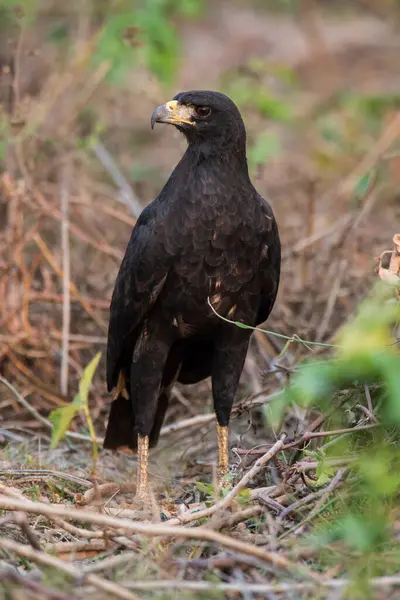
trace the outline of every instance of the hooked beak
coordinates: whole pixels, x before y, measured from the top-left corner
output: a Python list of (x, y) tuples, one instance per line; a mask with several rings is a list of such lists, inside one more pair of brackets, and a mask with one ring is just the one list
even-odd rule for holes
[(164, 123), (176, 125), (181, 125), (185, 124), (194, 126), (195, 122), (192, 119), (192, 112), (190, 107), (180, 104), (176, 100), (172, 100), (158, 107), (153, 113), (151, 119), (151, 128), (153, 129), (155, 123)]

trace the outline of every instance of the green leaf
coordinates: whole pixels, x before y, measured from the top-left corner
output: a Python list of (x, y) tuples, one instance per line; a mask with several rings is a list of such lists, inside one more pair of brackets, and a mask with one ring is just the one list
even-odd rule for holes
[(330, 115), (329, 116), (325, 116), (319, 119), (317, 122), (318, 129), (321, 136), (325, 141), (339, 146), (343, 141), (343, 134), (341, 130), (341, 123)]
[(374, 447), (367, 450), (357, 463), (357, 469), (360, 474), (365, 487), (368, 491), (369, 495), (372, 499), (376, 498), (378, 507), (380, 501), (385, 497), (387, 499), (391, 496), (397, 495), (400, 483), (399, 454), (394, 453), (392, 448), (383, 446), (385, 447)]
[(173, 25), (160, 10), (155, 9), (151, 10), (145, 9), (138, 12), (136, 16), (137, 24), (143, 31), (141, 38), (143, 41), (143, 46), (141, 50), (148, 67), (158, 78), (162, 83), (171, 84), (176, 71), (179, 63), (179, 53), (180, 45), (178, 36)]
[(177, 13), (187, 17), (191, 17), (192, 18), (201, 16), (202, 12), (203, 12), (204, 4), (202, 0), (179, 0), (174, 7)]
[(291, 117), (291, 111), (290, 107), (279, 99), (272, 96), (273, 95), (266, 94), (264, 90), (261, 90), (256, 99), (256, 107), (260, 110), (261, 114), (275, 121), (288, 121)]
[(278, 138), (274, 135), (268, 132), (260, 134), (253, 145), (248, 149), (248, 162), (250, 171), (253, 172), (260, 166), (265, 164), (271, 158), (279, 155), (281, 148)]
[(88, 396), (93, 377), (101, 356), (100, 351), (84, 369), (82, 377), (79, 384), (79, 393), (74, 397), (73, 401), (69, 405), (56, 409), (50, 413), (50, 420), (53, 424), (51, 446), (52, 449), (56, 448), (60, 441), (64, 438), (72, 420), (80, 410), (84, 410), (88, 418)]
[(38, 10), (38, 4), (37, 0), (0, 0), (0, 21), (2, 25), (11, 25), (16, 22), (27, 24), (31, 24)]
[(385, 406), (385, 415), (389, 422), (393, 424), (400, 424), (400, 356), (397, 354), (389, 354), (388, 352), (384, 354), (380, 353), (376, 355), (375, 360), (376, 364), (380, 368), (385, 380), (387, 395)]
[(197, 489), (201, 492), (208, 495), (209, 496), (213, 496), (214, 492), (214, 489), (212, 484), (206, 484), (202, 482), (197, 482), (196, 485)]
[(223, 498), (224, 498), (229, 494), (230, 490), (226, 487), (225, 486), (220, 489), (220, 493), (222, 497)]
[(381, 543), (385, 535), (385, 531), (380, 520), (366, 520), (360, 515), (355, 515), (349, 514), (344, 517), (339, 524), (338, 533), (340, 537), (346, 541), (348, 545), (362, 552), (370, 551), (376, 549), (377, 544)]
[[(165, 2), (149, 1), (141, 9), (112, 15), (109, 19), (102, 33), (93, 59), (96, 66), (106, 62), (111, 64), (107, 79), (113, 83), (122, 83), (132, 66), (142, 59), (150, 71), (155, 74), (162, 83), (171, 84), (179, 63), (180, 47), (179, 38), (175, 28), (169, 16), (169, 8)], [(193, 3), (186, 8), (191, 11), (194, 7)]]
[(248, 505), (251, 501), (251, 489), (249, 488), (244, 488), (239, 494), (237, 500), (240, 505)]
[(124, 32), (131, 27), (136, 27), (136, 18), (134, 12), (126, 12), (112, 15), (108, 20), (101, 34), (95, 51), (92, 58), (94, 66), (97, 67), (105, 63), (109, 63), (110, 67), (107, 77), (111, 82), (116, 83), (122, 81), (128, 69), (132, 67), (136, 61), (136, 48), (124, 41)]
[(322, 486), (329, 482), (335, 473), (335, 469), (325, 461), (321, 460), (318, 465), (316, 472), (317, 479), (315, 483), (316, 487)]
[(282, 391), (269, 403), (264, 406), (263, 410), (265, 425), (271, 427), (275, 430), (279, 428), (284, 414), (287, 407), (290, 401), (289, 394), (284, 391)]
[(68, 38), (68, 26), (64, 23), (62, 24), (55, 24), (50, 30), (48, 37), (48, 41), (56, 44), (58, 43), (65, 42)]
[(79, 394), (74, 399), (70, 405), (58, 408), (51, 412), (49, 418), (53, 425), (51, 441), (51, 449), (55, 449), (61, 440), (64, 438), (72, 420), (82, 407), (83, 406), (83, 402)]
[(361, 177), (356, 186), (354, 190), (354, 193), (357, 198), (361, 198), (365, 197), (366, 193), (367, 193), (370, 186), (371, 178), (372, 177), (371, 172), (367, 172)]
[(88, 402), (88, 397), (90, 386), (92, 382), (94, 374), (98, 365), (101, 355), (99, 351), (95, 356), (85, 368), (81, 379), (79, 385), (79, 395), (82, 399), (83, 404), (86, 406)]
[(332, 373), (333, 367), (330, 362), (314, 362), (316, 363), (304, 364), (293, 380), (293, 384), (290, 390), (290, 397), (298, 404), (305, 407), (316, 404), (328, 397), (333, 390)]

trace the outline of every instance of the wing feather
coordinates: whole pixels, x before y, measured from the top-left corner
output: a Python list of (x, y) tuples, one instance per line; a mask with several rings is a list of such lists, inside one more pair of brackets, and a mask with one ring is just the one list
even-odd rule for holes
[(111, 301), (107, 348), (107, 384), (109, 392), (117, 384), (123, 356), (128, 347), (132, 350), (141, 327), (141, 323), (156, 301), (162, 290), (168, 276), (170, 257), (166, 254), (162, 238), (157, 232), (156, 210), (157, 206), (153, 203), (142, 212), (134, 228), (118, 273)]
[(259, 272), (261, 287), (261, 291), (257, 321), (258, 325), (266, 321), (274, 305), (278, 290), (280, 278), (281, 248), (279, 234), (277, 224), (274, 215), (270, 206), (262, 197), (258, 195), (259, 199), (262, 204), (263, 212), (266, 218), (261, 221), (263, 229), (262, 234), (263, 247), (262, 250), (262, 255), (259, 267)]

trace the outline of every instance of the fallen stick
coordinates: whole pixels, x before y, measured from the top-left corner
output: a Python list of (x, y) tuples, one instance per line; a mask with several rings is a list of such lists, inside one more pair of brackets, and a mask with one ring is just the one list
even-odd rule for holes
[[(347, 579), (331, 579), (319, 582), (319, 584), (306, 582), (300, 583), (277, 583), (273, 584), (267, 583), (248, 583), (244, 582), (230, 583), (218, 583), (202, 581), (193, 581), (171, 580), (125, 582), (130, 589), (141, 590), (169, 590), (214, 591), (262, 594), (271, 593), (289, 593), (297, 591), (309, 591), (316, 590), (320, 587), (326, 589), (342, 589), (351, 585), (352, 581)], [(374, 588), (400, 587), (400, 575), (393, 575), (395, 576), (377, 577), (367, 581)]]
[(19, 585), (25, 589), (37, 594), (43, 600), (76, 600), (76, 595), (72, 596), (69, 594), (65, 594), (45, 586), (29, 577), (20, 574), (15, 567), (7, 565), (2, 565), (0, 568), (0, 582), (6, 583)]
[(134, 522), (127, 519), (121, 519), (97, 513), (87, 510), (82, 510), (56, 505), (49, 506), (43, 503), (24, 501), (0, 495), (0, 509), (11, 510), (22, 510), (29, 513), (38, 514), (52, 518), (57, 517), (70, 518), (76, 521), (88, 522), (101, 527), (110, 528), (127, 533), (136, 534), (153, 537), (173, 537), (177, 538), (204, 541), (252, 556), (266, 563), (293, 573), (298, 573), (319, 582), (321, 576), (304, 566), (291, 561), (277, 552), (270, 552), (251, 544), (238, 540), (203, 527), (190, 528), (179, 526), (173, 526), (153, 523), (149, 524)]
[(58, 569), (62, 571), (78, 581), (81, 586), (84, 582), (123, 600), (139, 600), (136, 594), (115, 583), (106, 580), (94, 574), (86, 574), (80, 569), (74, 565), (61, 560), (42, 551), (37, 550), (9, 539), (0, 538), (0, 548), (7, 550), (25, 558), (35, 563)]

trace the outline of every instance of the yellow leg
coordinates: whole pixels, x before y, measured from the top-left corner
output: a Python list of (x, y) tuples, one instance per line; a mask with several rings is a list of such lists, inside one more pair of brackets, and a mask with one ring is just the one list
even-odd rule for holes
[(229, 461), (228, 438), (228, 431), (229, 431), (227, 426), (221, 426), (217, 424), (218, 455), (218, 478), (221, 485), (224, 476), (228, 473)]
[(148, 467), (149, 445), (149, 437), (147, 436), (138, 435), (138, 447), (137, 458), (138, 462), (137, 473), (137, 487), (135, 499), (141, 501), (148, 501), (149, 497), (148, 488)]

